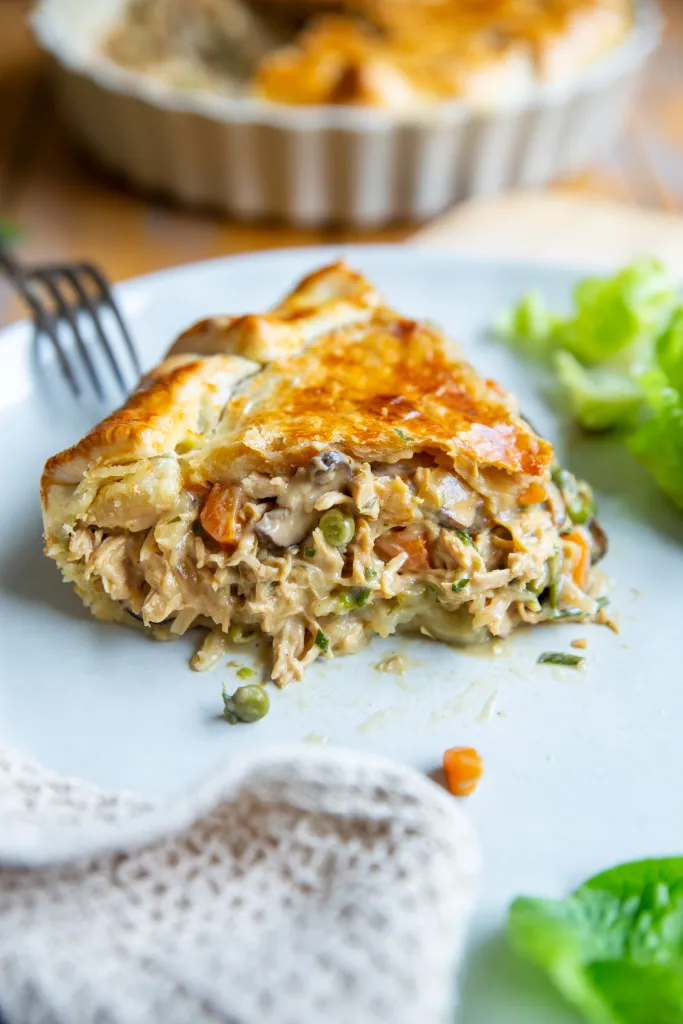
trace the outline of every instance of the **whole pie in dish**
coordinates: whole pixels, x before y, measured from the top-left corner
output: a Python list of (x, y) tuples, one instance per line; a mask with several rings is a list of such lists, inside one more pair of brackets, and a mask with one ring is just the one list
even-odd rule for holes
[(179, 636), (196, 624), (211, 629), (194, 667), (207, 667), (222, 654), (224, 636), (240, 641), (259, 631), (273, 640), (272, 678), (282, 685), (297, 678), (318, 656), (357, 652), (371, 637), (409, 628), (446, 642), (466, 643), (504, 636), (521, 623), (601, 617), (602, 576), (593, 567), (605, 550), (605, 537), (595, 519), (589, 488), (553, 465), (553, 449), (518, 413), (515, 400), (492, 381), (481, 378), (434, 325), (407, 319), (388, 307), (368, 281), (341, 262), (310, 275), (270, 314), (205, 319), (180, 336), (163, 362), (144, 379), (124, 407), (95, 427), (80, 443), (48, 460), (41, 482), (46, 548), (95, 616)]
[(124, 17), (104, 41), (107, 54), (120, 64), (156, 75), (174, 84), (249, 94), (288, 104), (352, 104), (404, 110), (457, 98), (482, 106), (499, 105), (527, 96), (537, 83), (565, 78), (595, 60), (622, 40), (632, 24), (631, 0), (302, 0), (129, 0)]

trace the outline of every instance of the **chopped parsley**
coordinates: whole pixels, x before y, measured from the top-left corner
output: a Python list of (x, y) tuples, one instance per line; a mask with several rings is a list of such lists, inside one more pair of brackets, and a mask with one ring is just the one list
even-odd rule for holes
[(459, 592), (463, 590), (468, 585), (470, 581), (468, 577), (464, 577), (459, 580), (453, 583), (451, 588), (453, 592)]
[(366, 567), (364, 571), (365, 578), (369, 581), (377, 578), (379, 574), (374, 568)]
[(411, 437), (406, 434), (399, 428), (395, 427), (394, 430), (397, 435), (405, 442), (410, 443), (415, 441), (415, 439)]
[(459, 538), (462, 542), (476, 549), (474, 542), (470, 536), (466, 531), (457, 528), (454, 532)]
[(311, 558), (315, 557), (316, 553), (316, 549), (314, 546), (313, 548), (309, 548), (304, 550), (304, 554), (306, 558)]
[(344, 589), (338, 594), (337, 599), (338, 608), (341, 613), (345, 613), (355, 607), (355, 602), (353, 594), (350, 590)]
[(254, 670), (246, 666), (241, 666), (236, 674), (241, 679), (246, 679), (251, 677), (255, 674)]
[(323, 632), (319, 627), (317, 633), (315, 640), (315, 644), (324, 652), (327, 652), (329, 647), (329, 639)]
[(577, 667), (581, 665), (586, 659), (581, 656), (569, 653), (561, 652), (544, 652), (539, 657), (537, 663), (542, 664), (562, 665), (566, 666)]
[(170, 525), (181, 521), (181, 516), (179, 515), (167, 521), (167, 525)]
[(342, 614), (354, 608), (361, 608), (365, 606), (370, 598), (371, 592), (370, 588), (358, 587), (344, 588), (337, 596), (338, 608)]

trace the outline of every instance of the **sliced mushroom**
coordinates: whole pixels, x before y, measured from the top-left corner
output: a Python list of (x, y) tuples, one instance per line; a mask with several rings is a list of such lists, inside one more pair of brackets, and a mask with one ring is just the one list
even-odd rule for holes
[(277, 507), (265, 513), (255, 525), (255, 532), (261, 541), (280, 548), (286, 548), (299, 544), (312, 529), (318, 517), (317, 514), (289, 508)]
[(451, 512), (445, 508), (441, 508), (434, 511), (433, 515), (436, 522), (441, 526), (447, 529), (451, 529), (468, 530), (468, 525), (459, 519)]
[(333, 450), (314, 456), (308, 463), (308, 471), (311, 480), (316, 486), (329, 490), (338, 490), (352, 478), (352, 472), (348, 456)]
[(392, 478), (397, 476), (406, 479), (413, 476), (418, 469), (434, 467), (434, 460), (431, 456), (424, 453), (418, 453), (407, 459), (400, 459), (394, 462), (377, 462), (372, 464), (372, 468), (374, 475), (379, 477), (384, 476)]
[(592, 563), (596, 564), (606, 555), (608, 548), (608, 539), (605, 532), (596, 518), (592, 518), (589, 524), (589, 530), (593, 542), (591, 554)]

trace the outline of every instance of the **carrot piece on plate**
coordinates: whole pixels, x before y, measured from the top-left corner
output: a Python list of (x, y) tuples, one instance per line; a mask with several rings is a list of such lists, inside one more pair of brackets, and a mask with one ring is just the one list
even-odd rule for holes
[(479, 754), (474, 748), (464, 747), (455, 747), (445, 750), (443, 757), (443, 766), (449, 791), (456, 796), (465, 796), (471, 794), (476, 787), (483, 773), (483, 761)]

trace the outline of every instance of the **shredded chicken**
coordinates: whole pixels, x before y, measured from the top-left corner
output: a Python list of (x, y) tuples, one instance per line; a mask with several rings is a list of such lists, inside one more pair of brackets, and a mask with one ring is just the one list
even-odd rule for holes
[[(272, 678), (281, 685), (300, 678), (306, 666), (318, 657), (357, 651), (373, 633), (386, 637), (401, 629), (416, 629), (438, 639), (461, 643), (507, 635), (516, 625), (556, 618), (599, 615), (604, 585), (591, 569), (585, 587), (578, 582), (581, 554), (569, 534), (561, 535), (556, 524), (563, 521), (556, 490), (552, 500), (528, 508), (515, 503), (511, 486), (492, 487), (483, 478), (467, 481), (431, 463), (424, 455), (392, 465), (357, 464), (333, 451), (318, 456), (288, 479), (252, 473), (239, 483), (243, 496), (235, 544), (219, 544), (200, 524), (201, 500), (186, 493), (148, 528), (104, 530), (90, 524), (86, 508), (69, 536), (64, 555), (69, 579), (99, 582), (92, 600), (102, 618), (109, 598), (109, 617), (139, 619), (145, 627), (164, 624), (167, 633), (181, 634), (197, 623), (214, 627), (191, 662), (200, 671), (220, 661), (225, 652), (226, 635), (232, 623), (260, 630), (274, 640)], [(325, 514), (352, 516), (353, 536), (345, 543), (333, 543), (321, 517)], [(173, 476), (164, 465), (164, 480)]]

